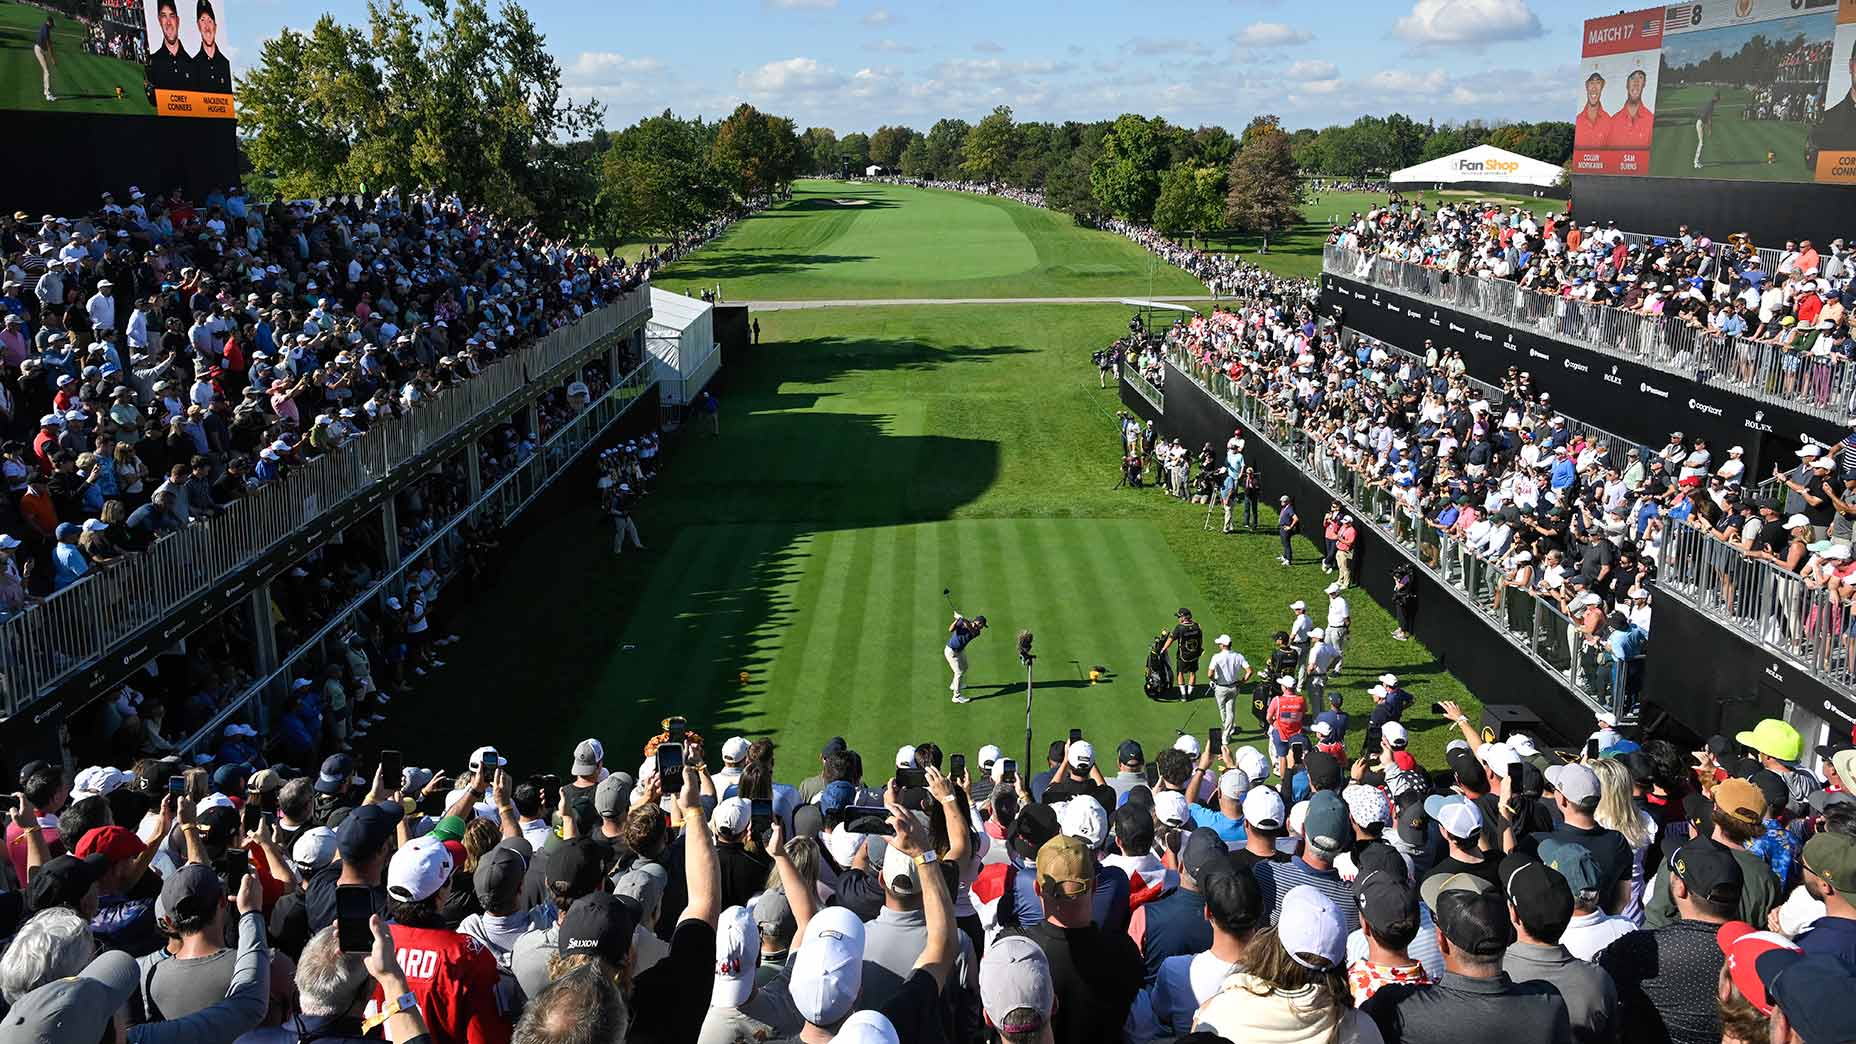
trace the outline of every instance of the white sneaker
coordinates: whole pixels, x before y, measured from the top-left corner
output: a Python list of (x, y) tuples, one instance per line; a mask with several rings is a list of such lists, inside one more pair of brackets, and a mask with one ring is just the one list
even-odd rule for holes
[(971, 702), (970, 698), (964, 695), (957, 694), (952, 697), (952, 702), (956, 704), (966, 704)]
[(416, 676), (422, 677), (426, 676), (427, 672), (424, 667), (416, 666), (413, 669)]
[(433, 658), (430, 662), (434, 668), (441, 668), (446, 666), (446, 662), (441, 659)]

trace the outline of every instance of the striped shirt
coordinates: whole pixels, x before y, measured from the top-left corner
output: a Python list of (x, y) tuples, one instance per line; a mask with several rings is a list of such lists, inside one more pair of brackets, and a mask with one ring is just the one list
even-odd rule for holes
[(1346, 931), (1350, 933), (1360, 928), (1358, 910), (1352, 885), (1343, 880), (1336, 869), (1317, 870), (1298, 857), (1282, 863), (1260, 861), (1251, 867), (1269, 912), (1269, 924), (1276, 925), (1281, 898), (1300, 884), (1312, 886), (1335, 903), (1343, 916)]

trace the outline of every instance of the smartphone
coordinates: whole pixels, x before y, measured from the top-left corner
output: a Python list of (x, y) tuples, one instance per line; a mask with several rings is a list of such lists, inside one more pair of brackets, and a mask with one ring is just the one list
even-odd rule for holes
[(261, 812), (267, 815), (274, 816), (278, 813), (280, 792), (275, 790), (260, 791), (258, 802)]
[(429, 794), (420, 800), (419, 809), (422, 814), (431, 817), (439, 817), (443, 816), (447, 808), (448, 795), (441, 791)]
[(1224, 736), (1222, 727), (1214, 727), (1208, 729), (1206, 749), (1212, 754), (1216, 755), (1222, 752)]
[(1083, 731), (1079, 728), (1071, 728), (1069, 731), (1069, 742), (1073, 744), (1083, 740)]
[(666, 794), (672, 793), (681, 788), (684, 768), (684, 752), (680, 738), (675, 741), (667, 741), (660, 744), (656, 751), (657, 770)]
[(225, 858), (227, 891), (229, 895), (236, 895), (245, 877), (251, 869), (249, 852), (242, 848), (233, 848), (226, 851)]
[(1598, 740), (1595, 738), (1591, 738), (1586, 741), (1584, 752), (1585, 758), (1589, 760), (1598, 758), (1599, 754)]
[(925, 769), (919, 768), (905, 768), (899, 767), (896, 771), (896, 779), (898, 787), (906, 789), (926, 787), (927, 783)]
[(1297, 740), (1290, 744), (1289, 748), (1292, 764), (1299, 764), (1303, 761), (1305, 754), (1306, 746), (1303, 741)]
[(1441, 702), (1433, 702), (1430, 706), (1430, 712), (1434, 714), (1441, 714), (1445, 713), (1443, 706)]
[(1010, 758), (1003, 758), (1000, 776), (1000, 785), (1007, 787), (1015, 785), (1017, 776), (1016, 761)]
[(893, 829), (889, 823), (889, 810), (882, 806), (863, 806), (853, 805), (845, 807), (842, 811), (843, 829), (853, 833), (888, 835), (893, 834)]
[(344, 953), (369, 953), (373, 946), (373, 937), (370, 922), (374, 912), (371, 888), (366, 885), (338, 885), (336, 889), (336, 918), (340, 951)]
[(957, 779), (966, 772), (966, 755), (958, 753), (949, 756), (949, 775)]
[(183, 774), (177, 773), (167, 779), (167, 793), (172, 796), (179, 797), (185, 793), (186, 787), (186, 781)]
[(751, 817), (757, 819), (771, 819), (774, 814), (772, 799), (751, 799), (750, 804)]
[(1157, 763), (1149, 761), (1144, 767), (1144, 777), (1148, 786), (1151, 788), (1157, 786), (1158, 782), (1158, 768)]
[(243, 833), (249, 834), (257, 830), (263, 818), (263, 811), (257, 802), (247, 800), (241, 811), (241, 829)]
[(403, 778), (403, 759), (401, 751), (384, 749), (380, 752), (379, 771), (383, 785), (391, 792), (400, 789)]
[(673, 716), (664, 720), (664, 725), (669, 742), (681, 744), (687, 729), (687, 720), (680, 716)]
[(0, 794), (0, 811), (10, 814), (18, 810), (18, 799), (16, 795), (10, 794)]

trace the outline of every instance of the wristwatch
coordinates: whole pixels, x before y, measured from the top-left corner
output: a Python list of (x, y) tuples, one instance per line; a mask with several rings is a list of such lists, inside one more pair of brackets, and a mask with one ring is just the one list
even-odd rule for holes
[(921, 866), (925, 866), (939, 861), (939, 856), (937, 852), (933, 850), (929, 850), (919, 855), (915, 856), (913, 860), (916, 865)]
[(364, 1020), (361, 1030), (364, 1034), (383, 1024), (396, 1015), (408, 1011), (415, 1011), (419, 1008), (414, 993), (408, 992), (400, 995), (397, 999), (387, 1002), (378, 1013)]

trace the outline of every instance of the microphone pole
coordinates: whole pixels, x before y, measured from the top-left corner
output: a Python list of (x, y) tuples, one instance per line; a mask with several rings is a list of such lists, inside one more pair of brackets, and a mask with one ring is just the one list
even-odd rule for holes
[(1032, 632), (1028, 630), (1020, 630), (1018, 637), (1018, 655), (1027, 672), (1025, 695), (1026, 718), (1025, 729), (1025, 751), (1023, 765), (1029, 766), (1033, 764), (1031, 757), (1033, 741), (1033, 726), (1032, 721), (1035, 655), (1031, 652), (1033, 640)]

